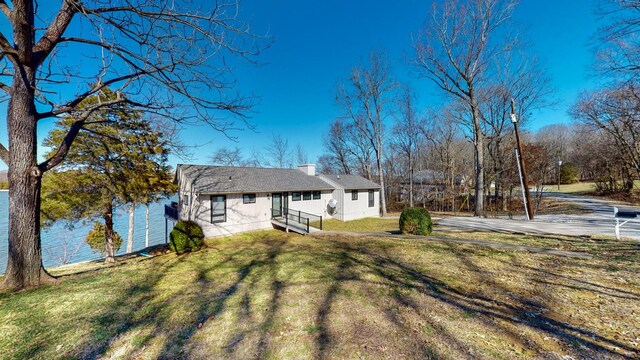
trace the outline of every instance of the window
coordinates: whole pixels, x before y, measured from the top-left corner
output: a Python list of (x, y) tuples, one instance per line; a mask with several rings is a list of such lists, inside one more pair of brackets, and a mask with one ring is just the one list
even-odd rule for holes
[(211, 222), (214, 223), (226, 222), (226, 195), (211, 195)]
[(368, 193), (368, 206), (370, 207), (374, 207), (374, 190), (369, 190)]
[(321, 192), (319, 191), (314, 191), (313, 194), (313, 200), (317, 200), (321, 199)]
[(352, 200), (358, 200), (358, 191), (356, 190), (352, 190), (351, 194), (352, 196)]
[(256, 194), (243, 194), (243, 204), (251, 204), (256, 202)]
[(300, 201), (301, 199), (301, 192), (292, 192), (292, 201)]
[(189, 197), (188, 195), (184, 195), (183, 200), (184, 206), (189, 207)]
[(303, 200), (311, 200), (311, 192), (303, 192)]

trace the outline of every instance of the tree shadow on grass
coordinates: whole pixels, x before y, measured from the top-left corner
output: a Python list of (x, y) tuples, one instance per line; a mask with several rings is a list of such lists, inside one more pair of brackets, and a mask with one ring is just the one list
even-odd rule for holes
[[(560, 321), (545, 315), (541, 309), (546, 305), (544, 301), (549, 299), (542, 294), (538, 294), (543, 303), (530, 298), (518, 297), (514, 303), (508, 303), (495, 296), (490, 297), (479, 292), (469, 293), (450, 287), (443, 282), (423, 273), (411, 265), (396, 259), (388, 253), (378, 253), (365, 246), (349, 246), (342, 242), (336, 242), (333, 246), (341, 251), (341, 263), (356, 264), (383, 278), (389, 287), (398, 287), (411, 289), (458, 309), (465, 314), (478, 314), (480, 320), (487, 326), (514, 339), (522, 338), (512, 328), (521, 325), (557, 338), (568, 345), (579, 344), (579, 347), (574, 346), (575, 353), (589, 357), (598, 354), (603, 357), (631, 358), (639, 354), (637, 349), (584, 328)], [(318, 312), (318, 321), (322, 332), (317, 341), (319, 359), (331, 345), (327, 341), (331, 339), (324, 323), (334, 298), (335, 289), (340, 287), (343, 277), (339, 270), (333, 280), (335, 283), (328, 288), (327, 295)], [(470, 272), (483, 276), (484, 270), (475, 264), (471, 258), (459, 251), (455, 251), (457, 245), (448, 245)], [(422, 311), (410, 298), (399, 293), (393, 293), (393, 298), (400, 304), (412, 310), (421, 317)], [(446, 340), (462, 351), (471, 345), (462, 343), (454, 334), (448, 333)], [(485, 282), (499, 295), (511, 294), (510, 290), (491, 280)], [(524, 347), (537, 352), (544, 351), (542, 346), (531, 340), (525, 340)], [(404, 327), (394, 314), (387, 311), (387, 315), (399, 328)], [(423, 354), (432, 358), (437, 353), (431, 349)]]
[[(144, 281), (121, 281), (122, 288), (112, 290), (116, 294), (98, 314), (88, 314), (92, 328), (90, 338), (66, 355), (84, 358), (109, 357), (125, 346), (128, 356), (135, 357), (146, 346), (155, 347), (159, 358), (192, 358), (211, 350), (223, 357), (269, 358), (274, 356), (273, 331), (283, 321), (282, 304), (296, 305), (297, 299), (286, 298), (287, 291), (299, 286), (318, 291), (302, 299), (312, 310), (311, 321), (315, 327), (310, 339), (313, 343), (310, 356), (318, 359), (355, 356), (339, 352), (340, 346), (357, 338), (336, 327), (335, 318), (350, 323), (349, 314), (340, 313), (355, 300), (347, 291), (363, 291), (368, 304), (390, 323), (403, 340), (377, 338), (384, 342), (398, 342), (396, 347), (417, 358), (466, 357), (474, 357), (474, 343), (440, 321), (432, 305), (441, 305), (485, 328), (512, 338), (520, 337), (513, 329), (522, 326), (558, 339), (567, 345), (580, 344), (570, 353), (588, 357), (631, 358), (638, 355), (638, 350), (616, 340), (546, 315), (538, 310), (552, 306), (545, 294), (536, 293), (534, 299), (514, 295), (508, 303), (503, 298), (513, 292), (491, 278), (495, 274), (476, 261), (473, 252), (462, 251), (462, 245), (418, 244), (412, 250), (416, 254), (439, 249), (453, 255), (457, 265), (475, 277), (467, 281), (483, 280), (483, 285), (491, 288), (492, 292), (458, 289), (427, 270), (427, 266), (408, 255), (395, 253), (395, 240), (367, 238), (325, 239), (304, 238), (268, 232), (232, 246), (224, 246), (222, 242), (204, 251), (173, 258), (140, 271)], [(520, 267), (529, 281), (548, 281), (537, 272), (515, 262), (514, 267)], [(196, 336), (201, 328), (216, 335), (225, 345), (211, 349), (210, 338)], [(224, 332), (215, 328), (217, 319), (226, 315), (235, 319)], [(546, 351), (543, 345), (531, 340), (522, 345), (541, 356)], [(316, 271), (303, 280), (291, 280), (298, 266), (302, 270), (310, 268)], [(433, 330), (430, 334), (414, 333), (416, 321)], [(433, 343), (447, 344), (451, 351), (446, 353)], [(294, 270), (282, 271), (283, 263), (295, 264)], [(265, 299), (256, 303), (256, 294)], [(38, 348), (29, 354), (38, 357)], [(349, 324), (349, 329), (357, 329), (357, 325)]]

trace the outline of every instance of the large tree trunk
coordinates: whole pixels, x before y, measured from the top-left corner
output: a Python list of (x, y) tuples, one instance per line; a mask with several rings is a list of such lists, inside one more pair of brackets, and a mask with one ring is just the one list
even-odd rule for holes
[(485, 195), (484, 186), (484, 142), (482, 130), (480, 122), (480, 117), (479, 110), (472, 95), (471, 103), (472, 117), (474, 128), (474, 147), (476, 164), (475, 165), (476, 170), (475, 183), (475, 190), (474, 194), (475, 198), (475, 203), (474, 216), (484, 216), (484, 193)]
[[(9, 188), (9, 208), (8, 255), (5, 275), (1, 288), (18, 289), (40, 285), (43, 281), (53, 279), (42, 267), (42, 254), (40, 234), (40, 196), (41, 172), (37, 166), (37, 115), (34, 103), (35, 68), (24, 66), (15, 70), (10, 99), (8, 106), (7, 121), (9, 144), (8, 172)], [(32, 57), (31, 50), (33, 44), (33, 14), (33, 3), (28, 1), (15, 3), (14, 43), (16, 47), (29, 61)]]
[(115, 263), (115, 250), (114, 245), (115, 233), (113, 229), (113, 207), (110, 203), (104, 214), (105, 228), (106, 255), (105, 263)]
[(133, 238), (134, 234), (135, 218), (135, 204), (131, 203), (129, 210), (129, 223), (127, 241), (127, 245), (126, 252), (130, 254), (133, 250)]

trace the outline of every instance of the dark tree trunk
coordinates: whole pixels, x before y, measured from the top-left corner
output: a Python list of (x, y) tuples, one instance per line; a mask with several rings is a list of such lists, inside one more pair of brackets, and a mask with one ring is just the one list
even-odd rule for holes
[(479, 109), (475, 103), (473, 92), (472, 93), (471, 107), (474, 130), (474, 143), (476, 176), (475, 177), (475, 190), (474, 194), (475, 198), (474, 216), (484, 216), (484, 152), (484, 142), (480, 119)]
[(115, 233), (113, 229), (113, 208), (112, 204), (109, 204), (106, 210), (104, 215), (105, 227), (105, 240), (106, 254), (105, 263), (115, 263), (115, 250), (114, 245)]
[(41, 175), (36, 162), (36, 151), (37, 145), (35, 112), (32, 95), (22, 87), (15, 87), (14, 93), (9, 104), (8, 117), (9, 138), (15, 140), (10, 144), (9, 167), (9, 228), (8, 236), (9, 240), (7, 266), (2, 287), (12, 289), (20, 289), (40, 285), (43, 280), (51, 279), (42, 266), (42, 254), (40, 234), (40, 195)]
[(15, 48), (22, 66), (16, 66), (12, 82), (11, 97), (8, 105), (7, 122), (9, 143), (8, 172), (9, 182), (9, 222), (7, 267), (2, 285), (3, 288), (18, 289), (40, 285), (43, 281), (53, 279), (46, 272), (42, 265), (40, 230), (40, 196), (41, 172), (37, 166), (37, 115), (34, 102), (35, 94), (34, 90), (36, 75), (36, 68), (33, 59), (32, 48), (34, 44), (34, 28), (33, 1), (18, 1), (14, 3), (13, 26)]

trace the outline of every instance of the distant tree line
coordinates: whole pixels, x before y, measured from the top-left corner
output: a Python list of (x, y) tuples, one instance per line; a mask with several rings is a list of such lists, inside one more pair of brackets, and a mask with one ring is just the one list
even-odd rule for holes
[[(602, 88), (581, 94), (569, 111), (574, 121), (570, 123), (549, 125), (534, 131), (529, 130), (535, 111), (554, 104), (552, 85), (537, 58), (520, 40), (523, 36), (513, 31), (512, 15), (518, 1), (502, 0), (449, 0), (434, 4), (425, 26), (415, 42), (411, 68), (418, 77), (440, 89), (445, 101), (440, 105), (421, 105), (427, 102), (408, 85), (397, 80), (386, 53), (381, 50), (371, 53), (367, 62), (355, 66), (336, 90), (336, 101), (341, 111), (329, 125), (324, 140), (325, 153), (317, 159), (319, 172), (359, 174), (383, 185), (381, 211), (385, 214), (387, 205), (394, 208), (418, 205), (454, 211), (468, 209), (476, 215), (485, 215), (487, 209), (506, 211), (521, 207), (519, 197), (520, 180), (515, 154), (515, 142), (510, 103), (514, 101), (516, 118), (523, 131), (523, 155), (529, 177), (529, 186), (537, 189), (579, 181), (594, 181), (600, 191), (631, 191), (640, 174), (640, 88), (637, 75), (640, 69), (640, 48), (634, 36), (639, 29), (640, 8), (633, 2), (607, 0), (600, 2), (599, 13), (614, 20), (598, 32), (596, 59), (598, 76), (607, 82)], [(307, 162), (300, 145), (294, 150), (284, 138), (277, 134), (263, 151), (255, 150), (245, 159), (239, 149), (220, 149), (213, 156), (212, 163), (223, 165), (291, 167), (294, 163)], [(541, 192), (537, 192), (535, 204), (539, 205)]]

